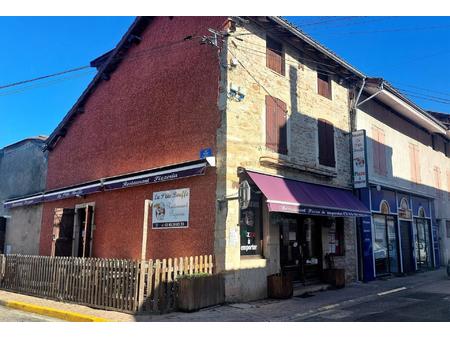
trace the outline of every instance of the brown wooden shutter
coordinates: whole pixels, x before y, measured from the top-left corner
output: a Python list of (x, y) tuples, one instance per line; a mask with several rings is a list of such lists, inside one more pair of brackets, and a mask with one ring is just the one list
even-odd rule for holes
[(380, 169), (380, 174), (384, 176), (388, 175), (387, 174), (386, 152), (385, 139), (385, 135), (383, 131), (381, 129), (379, 132), (379, 143), (380, 163), (379, 165)]
[(278, 153), (283, 154), (287, 154), (287, 118), (286, 113), (287, 107), (285, 103), (279, 99), (266, 95), (266, 147)]
[(318, 94), (330, 99), (332, 98), (331, 89), (331, 84), (329, 76), (321, 73), (317, 73), (317, 78)]
[(319, 153), (319, 164), (331, 167), (335, 167), (335, 155), (334, 132), (334, 126), (329, 122), (325, 120), (319, 119), (318, 122), (318, 131)]
[(272, 97), (267, 95), (266, 98), (266, 147), (274, 151), (277, 151), (278, 146), (276, 128), (276, 124), (275, 105), (274, 101)]
[(282, 44), (268, 37), (266, 41), (266, 66), (276, 72), (280, 74), (285, 75), (285, 69), (284, 54), (282, 50)]

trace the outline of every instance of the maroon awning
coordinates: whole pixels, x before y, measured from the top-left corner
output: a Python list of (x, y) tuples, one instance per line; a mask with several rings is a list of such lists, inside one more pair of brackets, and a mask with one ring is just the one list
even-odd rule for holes
[(369, 209), (348, 190), (304, 182), (250, 171), (247, 172), (250, 178), (259, 188), (266, 197), (268, 206), (270, 212), (281, 212), (325, 216), (348, 217), (362, 217), (370, 215)]

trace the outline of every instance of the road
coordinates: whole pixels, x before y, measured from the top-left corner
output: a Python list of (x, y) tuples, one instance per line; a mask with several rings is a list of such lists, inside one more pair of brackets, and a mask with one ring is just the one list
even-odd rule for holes
[(0, 322), (51, 322), (60, 321), (60, 320), (31, 313), (21, 311), (1, 306), (0, 307)]
[(442, 321), (446, 322), (450, 321), (450, 280), (440, 280), (434, 281), (427, 285), (411, 289), (405, 288), (396, 288), (380, 294), (374, 299), (354, 304), (350, 304), (324, 310), (301, 319), (303, 321), (333, 321), (378, 322), (383, 321), (387, 322), (420, 321), (429, 322)]

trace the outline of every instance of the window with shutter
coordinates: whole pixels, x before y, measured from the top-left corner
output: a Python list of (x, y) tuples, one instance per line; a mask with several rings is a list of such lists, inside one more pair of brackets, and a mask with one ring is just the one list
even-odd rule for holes
[(329, 76), (325, 74), (317, 72), (317, 82), (318, 94), (327, 98), (331, 100), (332, 99), (331, 84), (331, 80)]
[(282, 44), (268, 37), (267, 36), (266, 43), (266, 66), (276, 72), (282, 75), (285, 75), (285, 67), (283, 47)]
[(442, 196), (441, 185), (441, 172), (439, 167), (438, 166), (434, 166), (434, 183), (435, 187), (436, 195), (440, 197)]
[(280, 154), (287, 154), (287, 118), (286, 114), (287, 108), (286, 104), (282, 101), (276, 98), (266, 95), (266, 147)]
[(383, 131), (379, 128), (373, 125), (372, 130), (372, 143), (374, 172), (379, 175), (384, 176), (388, 175), (387, 174), (386, 152), (385, 141), (385, 135)]
[(420, 171), (419, 152), (418, 146), (414, 144), (409, 144), (410, 162), (411, 177), (411, 181), (415, 183), (420, 183), (421, 179)]
[(325, 120), (319, 119), (318, 122), (318, 132), (319, 154), (319, 164), (331, 167), (335, 167), (335, 155), (334, 132), (334, 126), (329, 122)]

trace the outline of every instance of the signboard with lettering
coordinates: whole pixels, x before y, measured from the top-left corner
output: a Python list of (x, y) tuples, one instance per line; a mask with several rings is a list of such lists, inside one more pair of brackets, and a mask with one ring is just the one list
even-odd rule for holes
[(190, 188), (185, 188), (184, 189), (180, 189), (157, 192), (153, 192), (152, 218), (152, 226), (154, 229), (181, 228), (187, 228), (189, 223), (189, 206)]
[(367, 162), (367, 158), (366, 135), (365, 130), (360, 130), (352, 133), (352, 144), (353, 162), (354, 188), (363, 188), (367, 187), (368, 177)]

